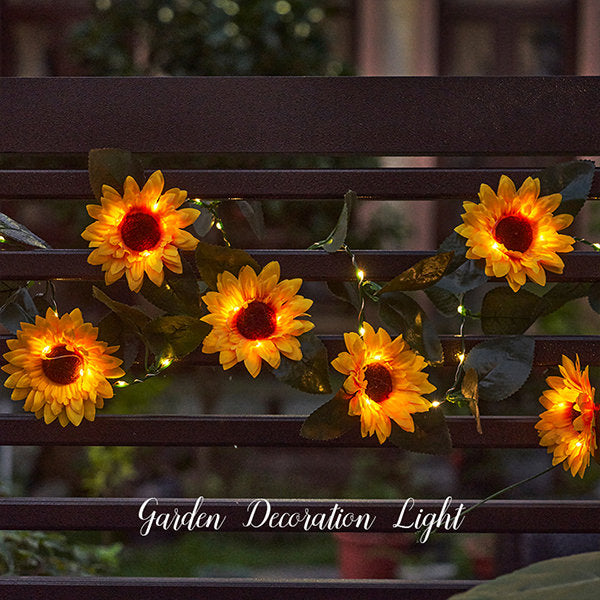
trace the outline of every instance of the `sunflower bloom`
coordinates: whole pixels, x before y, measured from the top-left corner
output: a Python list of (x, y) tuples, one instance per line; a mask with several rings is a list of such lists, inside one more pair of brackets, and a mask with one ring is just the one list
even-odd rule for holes
[(574, 363), (564, 355), (559, 366), (562, 377), (554, 376), (548, 377), (546, 381), (551, 389), (544, 391), (539, 400), (546, 410), (540, 416), (540, 420), (536, 425), (540, 439), (540, 445), (547, 447), (548, 453), (553, 453), (553, 466), (562, 462), (565, 471), (570, 470), (573, 476), (578, 475), (582, 477), (597, 446), (595, 423), (597, 407), (594, 402), (595, 389), (590, 386), (587, 366), (582, 373), (578, 355)]
[(428, 380), (428, 375), (421, 370), (425, 367), (425, 359), (413, 351), (403, 340), (401, 335), (393, 340), (387, 332), (381, 328), (376, 332), (368, 323), (364, 323), (364, 333), (362, 337), (353, 332), (343, 334), (348, 352), (341, 352), (332, 362), (333, 367), (341, 373), (348, 376), (343, 385), (344, 390), (350, 397), (348, 414), (361, 416), (361, 432), (363, 437), (376, 433), (381, 444), (391, 435), (391, 420), (395, 421), (404, 431), (414, 432), (413, 413), (429, 411), (432, 404), (422, 396), (437, 389)]
[(69, 422), (79, 426), (83, 418), (94, 421), (96, 409), (103, 407), (104, 399), (113, 397), (113, 389), (107, 379), (120, 377), (125, 374), (119, 366), (122, 361), (111, 355), (119, 346), (108, 347), (106, 343), (97, 340), (98, 329), (83, 321), (81, 312), (78, 308), (60, 318), (49, 308), (45, 318), (37, 316), (34, 324), (24, 323), (16, 338), (7, 341), (8, 351), (3, 357), (9, 362), (1, 368), (10, 375), (3, 385), (13, 389), (11, 399), (16, 401), (25, 400), (24, 410), (35, 413), (36, 417), (50, 424), (57, 418), (63, 427)]
[(217, 278), (217, 292), (208, 292), (202, 297), (211, 313), (201, 318), (214, 327), (203, 342), (203, 352), (208, 353), (219, 352), (219, 360), (224, 369), (229, 369), (242, 360), (252, 377), (258, 377), (264, 359), (274, 369), (279, 367), (282, 355), (297, 362), (303, 357), (297, 337), (313, 328), (314, 324), (301, 318), (312, 305), (312, 300), (297, 295), (302, 283), (300, 278), (280, 281), (280, 266), (275, 260), (264, 267), (258, 276), (250, 265), (242, 267), (237, 278), (228, 271), (219, 274)]
[(486, 276), (505, 277), (515, 293), (525, 283), (527, 277), (543, 286), (546, 282), (546, 270), (561, 274), (565, 265), (557, 253), (573, 251), (574, 238), (556, 233), (572, 224), (573, 217), (567, 214), (553, 215), (553, 211), (557, 209), (562, 199), (560, 193), (539, 198), (540, 188), (539, 179), (527, 178), (518, 191), (511, 179), (502, 175), (497, 194), (486, 184), (481, 185), (479, 195), (480, 203), (467, 202), (463, 204), (465, 212), (462, 216), (464, 223), (454, 229), (467, 240), (467, 259), (484, 259)]
[(88, 263), (101, 266), (104, 272), (106, 285), (112, 284), (125, 274), (130, 289), (138, 293), (143, 283), (144, 271), (154, 284), (161, 286), (164, 279), (163, 265), (175, 273), (182, 273), (182, 265), (178, 250), (195, 250), (198, 240), (182, 229), (194, 223), (200, 212), (193, 208), (178, 209), (187, 197), (187, 193), (176, 188), (170, 189), (163, 194), (164, 180), (161, 172), (157, 171), (150, 176), (141, 191), (132, 176), (125, 179), (123, 196), (110, 186), (103, 186), (101, 205), (87, 205), (87, 211), (96, 221), (87, 227), (82, 234), (83, 238), (89, 241), (89, 247), (95, 248), (88, 257)]

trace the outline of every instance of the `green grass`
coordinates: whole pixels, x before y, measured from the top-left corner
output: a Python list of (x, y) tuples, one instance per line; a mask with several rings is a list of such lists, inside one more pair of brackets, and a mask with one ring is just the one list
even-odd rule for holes
[(304, 565), (330, 565), (335, 563), (335, 542), (331, 534), (290, 534), (258, 535), (220, 532), (216, 533), (202, 533), (184, 534), (166, 541), (152, 541), (144, 540), (135, 545), (127, 543), (121, 556), (119, 571), (114, 575), (123, 576), (177, 577), (212, 576), (250, 576), (253, 570), (277, 566)]

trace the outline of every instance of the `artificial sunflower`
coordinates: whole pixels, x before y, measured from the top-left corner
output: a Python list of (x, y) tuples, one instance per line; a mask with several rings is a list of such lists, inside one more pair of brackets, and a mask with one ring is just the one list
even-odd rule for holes
[(107, 286), (112, 284), (125, 274), (130, 289), (136, 293), (141, 289), (145, 272), (151, 281), (158, 286), (162, 285), (164, 278), (163, 265), (175, 273), (182, 273), (182, 265), (178, 250), (195, 250), (198, 240), (182, 229), (193, 223), (200, 214), (198, 210), (190, 208), (178, 209), (187, 197), (187, 193), (176, 188), (170, 189), (163, 194), (164, 180), (161, 172), (157, 171), (150, 176), (141, 191), (132, 176), (125, 179), (123, 196), (110, 186), (104, 185), (102, 189), (101, 205), (87, 205), (87, 211), (96, 221), (87, 227), (82, 235), (94, 249), (88, 257), (88, 263), (102, 266)]
[(24, 409), (35, 414), (39, 418), (50, 424), (57, 418), (64, 427), (69, 421), (78, 426), (84, 418), (90, 421), (94, 421), (96, 409), (103, 407), (104, 399), (113, 397), (113, 389), (107, 379), (120, 377), (125, 374), (119, 366), (122, 361), (112, 355), (119, 346), (108, 347), (106, 343), (97, 340), (98, 329), (90, 323), (84, 323), (80, 309), (76, 309), (60, 318), (49, 308), (45, 317), (37, 316), (34, 324), (22, 323), (16, 339), (7, 340), (8, 351), (3, 357), (9, 362), (1, 368), (10, 375), (3, 385), (13, 389), (11, 398), (16, 401), (25, 400)]
[(553, 465), (563, 462), (564, 470), (570, 470), (573, 476), (578, 475), (582, 477), (597, 446), (595, 419), (598, 407), (594, 402), (595, 389), (591, 387), (587, 367), (581, 372), (579, 357), (577, 355), (574, 363), (564, 355), (559, 366), (561, 376), (549, 376), (546, 381), (551, 389), (544, 391), (539, 401), (547, 410), (540, 415), (540, 420), (536, 425), (542, 446), (547, 447), (548, 453), (553, 453)]
[(274, 261), (267, 264), (257, 276), (252, 266), (243, 266), (237, 277), (226, 271), (217, 276), (217, 291), (209, 292), (202, 297), (211, 313), (201, 318), (214, 327), (203, 342), (203, 352), (208, 353), (220, 352), (219, 360), (224, 369), (229, 369), (242, 360), (250, 374), (255, 378), (260, 372), (263, 358), (272, 368), (279, 368), (281, 355), (295, 361), (301, 360), (302, 354), (298, 336), (315, 327), (309, 320), (300, 319), (312, 305), (312, 300), (297, 295), (302, 283), (300, 278), (280, 281), (280, 265)]
[(553, 211), (557, 209), (562, 199), (559, 193), (539, 198), (540, 184), (539, 179), (527, 178), (518, 191), (510, 178), (503, 175), (500, 179), (497, 194), (486, 184), (481, 185), (479, 195), (480, 203), (468, 202), (463, 203), (465, 212), (462, 216), (464, 223), (454, 229), (467, 240), (467, 259), (484, 259), (486, 276), (505, 277), (515, 293), (526, 281), (527, 277), (542, 286), (546, 283), (545, 269), (561, 274), (565, 265), (557, 253), (573, 251), (574, 238), (557, 233), (571, 224), (573, 217), (567, 214), (553, 215)]
[(368, 323), (363, 323), (364, 333), (362, 337), (356, 333), (344, 333), (344, 339), (348, 352), (341, 352), (332, 362), (333, 368), (347, 376), (342, 388), (350, 397), (348, 414), (361, 416), (361, 432), (363, 437), (376, 433), (381, 444), (391, 435), (391, 420), (395, 421), (404, 431), (414, 432), (413, 413), (428, 411), (433, 405), (422, 396), (437, 389), (428, 380), (428, 375), (421, 370), (425, 367), (425, 360), (411, 349), (404, 341), (401, 335), (393, 340), (387, 332), (381, 328), (376, 332)]

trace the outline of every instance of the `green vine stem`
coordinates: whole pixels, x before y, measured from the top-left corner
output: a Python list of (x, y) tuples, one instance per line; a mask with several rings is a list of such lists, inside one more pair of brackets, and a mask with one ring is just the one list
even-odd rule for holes
[[(519, 486), (527, 483), (551, 471), (562, 464), (558, 462), (556, 465), (552, 465), (542, 471), (527, 478), (512, 484), (492, 494), (481, 500), (460, 514), (463, 518), (468, 514), (489, 501)], [(421, 528), (416, 532), (417, 540), (421, 539), (425, 528)], [(431, 531), (430, 535), (434, 534), (439, 530), (439, 526)]]
[(377, 302), (378, 300), (376, 293), (382, 287), (377, 284), (367, 279), (365, 272), (358, 264), (356, 256), (346, 244), (343, 245), (341, 249), (350, 256), (355, 273), (357, 284), (357, 288), (359, 296), (358, 323), (358, 332), (362, 335), (363, 329), (364, 315), (367, 298)]
[(595, 242), (591, 242), (583, 238), (577, 237), (572, 238), (577, 242), (579, 242), (589, 246), (593, 248), (595, 252), (600, 252), (600, 243)]

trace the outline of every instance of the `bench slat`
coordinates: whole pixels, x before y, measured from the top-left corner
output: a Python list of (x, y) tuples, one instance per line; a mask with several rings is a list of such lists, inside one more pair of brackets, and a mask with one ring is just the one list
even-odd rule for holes
[[(221, 515), (219, 532), (235, 531), (258, 532), (306, 532), (302, 521), (293, 526), (286, 522), (270, 524), (263, 517), (286, 513), (315, 514), (326, 513), (326, 523), (332, 514), (332, 527), (323, 531), (357, 531), (357, 527), (336, 520), (352, 512), (356, 517), (367, 513), (374, 519), (368, 532), (415, 532), (414, 520), (422, 508), (424, 514), (435, 512), (439, 515), (445, 500), (428, 500), (414, 499), (414, 504), (409, 504), (400, 522), (407, 528), (394, 528), (405, 505), (405, 500), (279, 499), (269, 500), (271, 512), (267, 515), (265, 502), (255, 499), (237, 499), (205, 499), (195, 514)], [(140, 506), (147, 498), (0, 498), (0, 529), (29, 530), (139, 530), (144, 522), (139, 518)], [(459, 529), (460, 533), (470, 532), (493, 533), (600, 533), (600, 521), (597, 517), (600, 506), (599, 500), (491, 500), (466, 516)], [(172, 514), (176, 507), (180, 515), (193, 510), (198, 499), (187, 498), (183, 499), (161, 498), (147, 505), (143, 513), (147, 518), (153, 511)], [(476, 504), (478, 500), (452, 499), (446, 510), (452, 519), (461, 503), (466, 509)], [(251, 525), (248, 521), (250, 502), (260, 501)], [(194, 528), (197, 518), (193, 518), (191, 528), (197, 532), (215, 529)], [(314, 533), (322, 531), (315, 527), (308, 530)], [(152, 530), (159, 531), (160, 525), (155, 524)], [(180, 531), (187, 531), (185, 523)]]
[(172, 600), (197, 600), (204, 597), (213, 600), (279, 600), (284, 597), (288, 600), (392, 600), (444, 600), (453, 595), (467, 590), (481, 582), (477, 581), (429, 581), (367, 580), (325, 580), (321, 579), (303, 580), (227, 578), (212, 579), (188, 578), (125, 578), (81, 577), (77, 578), (59, 577), (33, 577), (0, 577), (0, 589), (3, 600), (21, 600), (24, 596), (49, 600), (108, 598), (112, 600), (147, 600), (151, 598), (168, 598)]
[[(435, 168), (413, 169), (380, 168), (376, 169), (230, 170), (175, 170), (163, 169), (165, 188), (176, 187), (187, 190), (190, 198), (218, 199), (235, 198), (271, 200), (290, 199), (340, 199), (349, 188), (361, 195), (361, 200), (394, 199), (408, 200), (475, 199), (481, 183), (486, 183), (496, 190), (501, 174), (507, 175), (518, 184), (533, 173), (535, 169), (439, 169)], [(13, 200), (52, 199), (92, 199), (88, 171), (64, 170), (0, 170), (0, 199)], [(591, 191), (592, 196), (600, 195), (600, 180), (595, 179)]]
[(84, 152), (97, 147), (126, 147), (133, 152), (323, 154), (396, 155), (594, 155), (598, 150), (598, 136), (596, 127), (573, 127), (572, 119), (559, 119), (557, 115), (576, 115), (580, 123), (595, 123), (600, 99), (599, 77), (457, 78), (353, 77), (172, 77), (148, 78), (80, 77), (76, 78), (4, 78), (0, 90), (0, 106), (5, 107), (0, 152), (30, 153), (43, 152)]
[[(600, 365), (600, 340), (595, 336), (560, 336), (540, 335), (531, 337), (535, 340), (534, 363), (537, 367), (555, 366), (560, 363), (562, 355), (573, 356), (577, 353), (584, 364), (595, 365)], [(461, 341), (459, 336), (440, 335), (444, 355), (443, 366), (448, 367), (455, 367), (458, 362), (458, 357), (461, 351)], [(186, 365), (211, 366), (219, 365), (217, 354), (206, 354), (199, 348), (181, 360)], [(346, 349), (341, 335), (319, 335), (327, 349), (329, 357), (333, 357)], [(477, 344), (489, 338), (484, 336), (466, 335), (465, 340), (465, 347), (467, 351)], [(6, 341), (14, 336), (0, 335), (0, 355), (8, 350)]]
[[(93, 424), (85, 421), (78, 427), (47, 426), (30, 415), (0, 415), (0, 445), (28, 445), (46, 446), (59, 445), (145, 446), (228, 447), (336, 448), (351, 447), (379, 447), (379, 442), (373, 437), (362, 439), (357, 431), (329, 441), (310, 440), (300, 436), (300, 429), (305, 416), (291, 416), (253, 415), (249, 416), (231, 415), (176, 416), (170, 415), (98, 415)], [(538, 417), (481, 417), (483, 436), (476, 432), (474, 419), (469, 416), (452, 416), (447, 418), (454, 448), (540, 448), (534, 424), (538, 421)]]
[[(38, 251), (3, 251), (0, 266), (0, 280), (44, 280), (55, 279), (97, 281), (104, 277), (99, 267), (87, 263), (87, 257), (90, 251), (86, 249), (57, 249)], [(280, 263), (283, 278), (300, 277), (307, 281), (355, 280), (355, 274), (349, 256), (343, 252), (329, 253), (313, 250), (259, 250), (251, 249), (247, 251), (263, 266), (273, 259)], [(435, 253), (426, 251), (402, 251), (356, 250), (355, 254), (359, 265), (364, 269), (370, 279), (377, 281), (387, 281), (413, 265), (420, 260)], [(600, 271), (600, 253), (575, 251), (561, 256), (565, 265), (564, 274), (547, 273), (547, 281), (595, 281)]]

